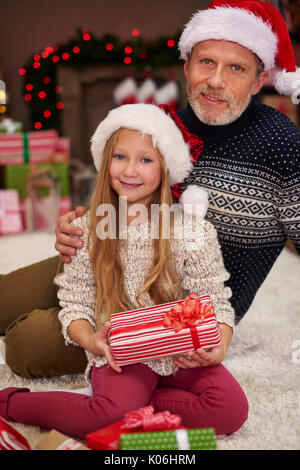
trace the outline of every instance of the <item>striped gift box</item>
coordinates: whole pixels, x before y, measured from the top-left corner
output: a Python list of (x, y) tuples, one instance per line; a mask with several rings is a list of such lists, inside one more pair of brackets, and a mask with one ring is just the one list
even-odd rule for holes
[[(187, 327), (176, 333), (172, 327), (165, 327), (163, 324), (163, 316), (169, 311), (184, 300), (113, 314), (110, 319), (111, 326), (110, 335), (110, 345), (112, 353), (116, 362), (119, 366), (131, 364), (153, 359), (181, 354), (191, 350), (195, 350), (198, 347), (207, 348), (219, 346), (221, 342), (218, 325), (216, 320), (211, 301), (210, 296), (200, 296), (199, 299), (202, 305), (208, 305), (210, 308), (210, 314), (199, 324), (192, 328)], [(195, 337), (199, 342), (197, 346), (195, 344)]]
[[(25, 142), (27, 142), (29, 155), (31, 163), (45, 162), (54, 154), (58, 137), (58, 134), (56, 130), (47, 130), (45, 131), (34, 131), (27, 133), (1, 134), (0, 137), (0, 165), (20, 164), (24, 163)], [(25, 136), (27, 136), (27, 140), (23, 140)]]

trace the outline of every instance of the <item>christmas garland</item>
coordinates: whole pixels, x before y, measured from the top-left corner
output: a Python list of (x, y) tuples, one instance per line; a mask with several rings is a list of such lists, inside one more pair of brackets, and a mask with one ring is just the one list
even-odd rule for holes
[(23, 94), (29, 109), (29, 114), (32, 128), (36, 130), (53, 129), (60, 131), (60, 112), (65, 105), (60, 98), (61, 89), (57, 82), (57, 76), (56, 71), (57, 65), (62, 63), (66, 66), (72, 67), (79, 70), (88, 64), (124, 64), (124, 78), (127, 72), (126, 67), (133, 66), (138, 71), (143, 71), (148, 67), (156, 69), (162, 66), (171, 66), (178, 63), (179, 55), (177, 45), (180, 33), (178, 33), (173, 37), (161, 37), (155, 40), (147, 41), (141, 38), (138, 29), (132, 30), (132, 39), (123, 42), (116, 35), (106, 34), (99, 38), (85, 29), (77, 29), (75, 37), (65, 44), (54, 47), (46, 47), (41, 53), (32, 55), (26, 64), (19, 70), (19, 74), (23, 79)]

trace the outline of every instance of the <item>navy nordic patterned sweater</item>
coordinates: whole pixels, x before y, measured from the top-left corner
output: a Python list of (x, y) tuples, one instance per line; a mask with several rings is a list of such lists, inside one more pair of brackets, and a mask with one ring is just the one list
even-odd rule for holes
[(294, 124), (285, 116), (271, 107), (255, 103), (254, 98), (243, 114), (233, 123), (223, 126), (209, 126), (200, 122), (189, 105), (176, 113), (169, 108), (168, 111), (181, 130), (185, 139), (190, 145), (192, 155), (195, 161), (193, 170), (178, 189), (181, 193), (188, 184), (199, 184), (209, 192), (209, 207), (206, 218), (216, 227), (226, 269), (230, 272), (230, 278), (227, 284), (232, 290), (233, 295), (231, 301), (236, 313), (237, 324), (247, 311), (257, 292), (289, 237), (300, 254), (300, 133)]

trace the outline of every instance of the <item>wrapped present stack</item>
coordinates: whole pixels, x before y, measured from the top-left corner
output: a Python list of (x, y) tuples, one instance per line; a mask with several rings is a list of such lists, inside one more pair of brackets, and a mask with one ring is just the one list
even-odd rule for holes
[[(181, 418), (166, 411), (154, 414), (151, 406), (128, 413), (124, 419), (112, 425), (87, 435), (85, 443), (77, 440), (73, 437), (64, 435), (54, 429), (47, 433), (45, 437), (34, 446), (35, 450), (146, 450), (217, 450), (217, 444), (215, 432), (213, 428), (192, 429), (186, 429), (179, 426)], [(0, 450), (33, 450), (28, 442), (11, 424), (0, 418)], [(136, 416), (144, 418), (144, 425), (150, 429), (163, 429), (147, 432), (141, 422), (139, 431)], [(135, 432), (131, 427), (134, 421)]]
[[(35, 175), (42, 170), (47, 171), (53, 175), (53, 180), (58, 179), (60, 186), (60, 190), (57, 215), (61, 215), (71, 210), (72, 204), (70, 190), (69, 172), (70, 150), (70, 139), (63, 137), (59, 137), (57, 131), (53, 130), (26, 132), (21, 132), (16, 128), (2, 126), (2, 131), (0, 134), (0, 188), (3, 190), (16, 190), (18, 193), (22, 226), (23, 230), (29, 229), (30, 230), (52, 230), (52, 224), (45, 223), (45, 214), (47, 214), (49, 220), (53, 218), (53, 207), (48, 209), (51, 205), (49, 201), (49, 191), (43, 193), (39, 191), (40, 197), (35, 199), (35, 208), (37, 213), (44, 214), (44, 217), (38, 217), (36, 223), (27, 226), (26, 221), (30, 220), (28, 213), (31, 202), (28, 198), (26, 188), (28, 185), (28, 180), (32, 181)], [(53, 200), (53, 193), (50, 199)]]
[(191, 429), (184, 428), (181, 424), (181, 417), (177, 415), (171, 414), (168, 410), (155, 413), (153, 407), (150, 405), (127, 413), (123, 420), (89, 434), (86, 437), (86, 443), (89, 448), (96, 450), (199, 450), (206, 449), (215, 450), (217, 446), (216, 436), (213, 428)]
[(87, 435), (86, 440), (88, 447), (95, 450), (115, 450), (119, 448), (120, 444), (120, 437), (122, 434), (141, 433), (148, 431), (169, 430), (174, 430), (181, 427), (181, 417), (177, 415), (172, 414), (168, 411), (166, 411), (155, 413), (153, 406), (150, 405), (127, 413), (123, 419), (106, 427)]

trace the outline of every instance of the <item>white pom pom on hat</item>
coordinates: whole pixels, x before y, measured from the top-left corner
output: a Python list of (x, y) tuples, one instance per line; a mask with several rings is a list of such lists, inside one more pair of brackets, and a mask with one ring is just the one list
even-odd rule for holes
[[(145, 135), (151, 136), (154, 147), (158, 148), (165, 161), (166, 168), (168, 172), (171, 186), (182, 183), (192, 170), (193, 166), (189, 146), (184, 140), (181, 132), (171, 117), (167, 115), (164, 110), (155, 105), (137, 103), (139, 104), (129, 104), (121, 106), (110, 111), (107, 116), (98, 126), (91, 139), (91, 151), (96, 169), (100, 170), (103, 152), (107, 141), (115, 131), (121, 128), (136, 130)], [(195, 205), (198, 199), (195, 195), (203, 192), (201, 187), (193, 185), (194, 190), (193, 193), (188, 188), (183, 194), (188, 191), (185, 197), (185, 204), (189, 213), (191, 210), (196, 214)], [(197, 215), (204, 218), (204, 212), (200, 210)], [(192, 204), (194, 209), (190, 209)]]
[(296, 67), (294, 54), (287, 26), (280, 12), (273, 6), (258, 0), (214, 0), (205, 10), (201, 10), (195, 13), (185, 27), (179, 41), (179, 47), (182, 59), (186, 60), (192, 49), (197, 43), (207, 40), (225, 40), (238, 43), (256, 54), (263, 63), (266, 71), (274, 70), (273, 83), (276, 90), (281, 94), (291, 95), (300, 90), (299, 82), (300, 78), (300, 68)]
[(197, 185), (189, 185), (183, 193), (179, 201), (185, 214), (189, 214), (198, 218), (204, 218), (206, 214), (208, 207), (209, 201), (208, 196), (208, 192), (201, 187)]

